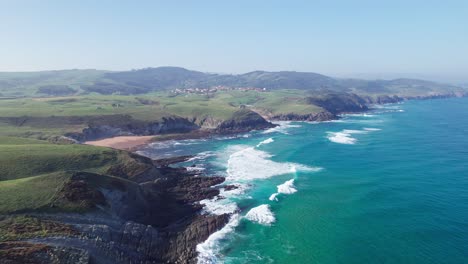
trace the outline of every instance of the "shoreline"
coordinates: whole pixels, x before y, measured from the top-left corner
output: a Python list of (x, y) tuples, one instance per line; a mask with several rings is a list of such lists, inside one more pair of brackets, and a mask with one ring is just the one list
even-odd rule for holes
[[(179, 140), (198, 139), (211, 138), (217, 136), (222, 136), (228, 134), (234, 135), (239, 133), (216, 133), (215, 131), (203, 130), (199, 130), (186, 133), (163, 134), (148, 136), (121, 136), (92, 141), (87, 141), (83, 144), (108, 147), (134, 152), (143, 147), (153, 142), (161, 142), (173, 140)], [(228, 223), (227, 219), (223, 217), (223, 221), (221, 221), (215, 226), (217, 227), (202, 235), (207, 236), (191, 250), (196, 250), (197, 246), (203, 244), (210, 236), (223, 229)], [(335, 120), (341, 119), (341, 115), (365, 113), (371, 111), (372, 107), (370, 107), (364, 111), (348, 112), (342, 112), (338, 114), (333, 118), (326, 120), (314, 121), (320, 123), (324, 123)], [(280, 122), (308, 122), (304, 120), (266, 120), (271, 123)], [(196, 252), (196, 258), (190, 261), (197, 261), (200, 252)], [(384, 103), (387, 104), (402, 103), (398, 102)], [(219, 217), (221, 216), (209, 215), (212, 217)], [(163, 164), (162, 167), (165, 167), (169, 164)], [(251, 128), (248, 132), (256, 130)], [(374, 104), (377, 105), (384, 105), (382, 104)], [(176, 159), (179, 157), (173, 157)], [(230, 218), (231, 214), (228, 215)], [(205, 175), (209, 177), (210, 175)]]

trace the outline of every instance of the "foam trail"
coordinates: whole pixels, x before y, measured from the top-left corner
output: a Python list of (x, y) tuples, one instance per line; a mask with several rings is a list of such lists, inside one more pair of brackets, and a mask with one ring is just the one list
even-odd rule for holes
[(378, 128), (365, 128), (362, 130), (345, 129), (339, 132), (327, 132), (328, 134), (328, 139), (333, 142), (343, 144), (355, 144), (357, 141), (357, 139), (352, 137), (351, 135), (356, 134), (365, 134), (370, 132), (382, 130)]
[(239, 223), (240, 219), (240, 214), (235, 214), (231, 216), (229, 221), (223, 228), (216, 232), (210, 235), (207, 240), (202, 243), (197, 245), (196, 249), (198, 253), (197, 264), (207, 264), (220, 263), (219, 258), (216, 253), (219, 252), (220, 242), (222, 240), (230, 233), (234, 232)]
[(257, 143), (256, 147), (260, 147), (261, 145), (268, 144), (274, 142), (274, 139), (272, 138), (268, 138), (268, 139), (261, 141), (258, 145)]
[(264, 225), (271, 225), (276, 220), (274, 215), (272, 211), (270, 210), (270, 206), (266, 204), (264, 204), (253, 208), (247, 213), (245, 217), (249, 220)]

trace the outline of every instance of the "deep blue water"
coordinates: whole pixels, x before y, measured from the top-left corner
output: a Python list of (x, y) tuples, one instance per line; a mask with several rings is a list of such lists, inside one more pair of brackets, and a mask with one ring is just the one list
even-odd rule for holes
[[(195, 164), (201, 169), (200, 173), (225, 175), (230, 183), (238, 184), (240, 189), (223, 194), (227, 199), (208, 202), (207, 213), (233, 212), (232, 221), (198, 248), (201, 253), (200, 263), (433, 263), (468, 263), (468, 98), (454, 98), (437, 100), (415, 101), (383, 106), (363, 115), (348, 115), (338, 122), (318, 123), (284, 123), (277, 129), (264, 132), (253, 132), (234, 138), (222, 138), (207, 140), (192, 140), (154, 144), (144, 151), (146, 155), (157, 157), (168, 155), (195, 154), (202, 153), (199, 158), (186, 164)], [(278, 192), (277, 186), (293, 179), (290, 185), (284, 184), (280, 194), (270, 201), (270, 195)]]

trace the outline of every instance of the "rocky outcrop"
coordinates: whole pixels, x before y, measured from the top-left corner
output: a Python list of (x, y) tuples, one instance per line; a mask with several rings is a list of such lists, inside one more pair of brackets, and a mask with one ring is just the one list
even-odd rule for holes
[[(67, 220), (81, 232), (77, 236), (60, 236), (29, 239), (26, 243), (32, 246), (41, 245), (41, 250), (48, 252), (61, 251), (61, 256), (54, 256), (57, 262), (40, 262), (44, 263), (82, 263), (117, 264), (136, 263), (140, 264), (169, 263), (196, 263), (196, 245), (207, 239), (209, 235), (222, 228), (228, 222), (228, 215), (219, 216), (197, 215), (189, 220), (183, 220), (165, 228), (159, 228), (130, 221), (117, 223), (95, 217), (91, 220), (91, 216), (76, 215)], [(73, 259), (77, 259), (83, 262), (65, 262)], [(27, 262), (9, 262), (13, 263), (29, 263)]]
[(133, 135), (152, 135), (174, 133), (184, 133), (199, 129), (197, 125), (185, 118), (179, 117), (164, 117), (160, 120), (156, 121), (147, 121), (137, 120), (128, 116), (124, 116), (120, 118), (109, 118), (107, 119), (89, 122), (88, 127), (83, 129), (82, 133), (77, 133), (69, 134), (67, 135), (80, 141), (94, 140), (111, 137)]
[(272, 120), (283, 121), (316, 121), (320, 122), (321, 121), (325, 121), (334, 120), (338, 118), (336, 115), (329, 112), (324, 111), (324, 112), (313, 113), (307, 114), (299, 114), (291, 113), (285, 114), (273, 115), (269, 118)]
[(396, 103), (400, 102), (404, 100), (405, 99), (396, 95), (390, 96), (392, 95), (381, 95), (379, 96), (374, 97), (366, 96), (362, 98), (369, 104), (379, 104)]
[(168, 158), (153, 160), (153, 164), (158, 167), (167, 167), (172, 164), (183, 162), (185, 162), (189, 160), (195, 156), (191, 155), (187, 155), (185, 156), (179, 156)]
[[(219, 195), (219, 184), (224, 183), (224, 178), (215, 176), (197, 176), (183, 167), (175, 168), (167, 166), (173, 163), (188, 160), (189, 156), (156, 161), (157, 168), (150, 159), (132, 153), (133, 162), (125, 162), (130, 168), (125, 168), (117, 164), (108, 171), (112, 175), (121, 168), (120, 174), (113, 177), (87, 172), (73, 172), (70, 178), (56, 194), (50, 206), (52, 210), (39, 213), (29, 212), (40, 224), (26, 228), (15, 228), (15, 236), (27, 240), (17, 240), (10, 238), (8, 242), (0, 243), (0, 253), (3, 263), (106, 263), (112, 264), (121, 263), (196, 263), (196, 245), (206, 240), (210, 234), (222, 228), (228, 221), (228, 215), (201, 215), (202, 206), (199, 201), (212, 198)], [(80, 208), (83, 214), (71, 213), (73, 208)], [(45, 228), (47, 232), (34, 231), (36, 227)], [(31, 235), (32, 230), (41, 235)]]
[(307, 102), (321, 107), (327, 111), (333, 114), (360, 112), (368, 110), (367, 103), (364, 99), (355, 94), (351, 93), (331, 93), (318, 97), (307, 97)]
[(257, 113), (253, 111), (246, 109), (242, 109), (236, 112), (235, 112), (232, 118), (228, 120), (222, 122), (215, 130), (216, 133), (220, 133), (224, 134), (229, 133), (239, 133), (246, 132), (254, 130), (261, 130), (269, 128), (275, 127), (275, 125), (267, 121), (261, 116)]

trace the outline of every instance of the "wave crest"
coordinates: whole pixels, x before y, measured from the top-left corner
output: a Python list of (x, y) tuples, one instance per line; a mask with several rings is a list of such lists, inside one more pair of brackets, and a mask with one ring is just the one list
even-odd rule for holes
[(253, 147), (247, 147), (231, 154), (228, 160), (228, 166), (227, 170), (228, 176), (227, 178), (232, 181), (240, 181), (260, 179), (265, 179), (273, 176), (291, 173), (298, 171), (317, 171), (321, 168), (311, 167), (295, 163), (283, 162), (276, 162), (269, 159), (273, 156), (266, 152), (258, 150)]
[(275, 217), (273, 213), (270, 209), (270, 205), (264, 204), (253, 208), (246, 214), (245, 218), (251, 221), (256, 222), (263, 225), (270, 225), (276, 221)]

